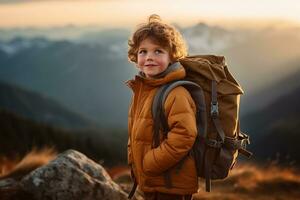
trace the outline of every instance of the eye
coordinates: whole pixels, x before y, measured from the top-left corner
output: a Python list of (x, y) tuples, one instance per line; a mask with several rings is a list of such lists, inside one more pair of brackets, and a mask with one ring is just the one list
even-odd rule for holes
[(141, 50), (137, 53), (141, 54), (145, 54), (146, 52), (146, 50)]
[(155, 49), (155, 54), (159, 54), (164, 52), (163, 51), (159, 49), (157, 49), (156, 51)]

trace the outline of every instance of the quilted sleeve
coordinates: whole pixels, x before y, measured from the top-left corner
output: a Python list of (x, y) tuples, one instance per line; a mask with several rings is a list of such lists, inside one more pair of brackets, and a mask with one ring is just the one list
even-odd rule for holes
[(195, 104), (191, 96), (187, 90), (184, 87), (180, 86), (171, 91), (166, 100), (165, 105), (166, 116), (168, 117), (168, 123), (170, 130), (167, 137), (158, 147), (147, 152), (145, 155), (143, 162), (144, 173), (150, 176), (160, 175), (160, 174), (176, 164), (186, 155), (192, 147), (195, 141), (197, 133), (196, 120), (196, 111)]

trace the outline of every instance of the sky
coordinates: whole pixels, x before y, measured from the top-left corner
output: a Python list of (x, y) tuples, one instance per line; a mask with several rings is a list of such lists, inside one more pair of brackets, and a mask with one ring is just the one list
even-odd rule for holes
[(187, 26), (201, 21), (205, 21), (218, 24), (219, 23), (244, 23), (248, 21), (250, 24), (257, 25), (261, 23), (272, 21), (290, 21), (294, 23), (300, 24), (300, 1), (296, 0), (58, 0), (0, 0), (0, 28), (25, 27), (42, 27), (71, 25), (99, 25), (105, 27), (131, 27), (146, 20), (149, 15), (155, 13), (160, 15), (163, 19), (183, 26)]

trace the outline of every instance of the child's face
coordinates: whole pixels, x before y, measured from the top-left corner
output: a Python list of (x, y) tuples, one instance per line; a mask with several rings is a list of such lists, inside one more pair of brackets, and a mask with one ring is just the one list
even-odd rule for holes
[(171, 62), (169, 51), (161, 46), (153, 42), (154, 41), (149, 38), (147, 38), (141, 42), (138, 50), (137, 61), (137, 67), (147, 76), (145, 77), (150, 77), (150, 78), (166, 70), (168, 66)]

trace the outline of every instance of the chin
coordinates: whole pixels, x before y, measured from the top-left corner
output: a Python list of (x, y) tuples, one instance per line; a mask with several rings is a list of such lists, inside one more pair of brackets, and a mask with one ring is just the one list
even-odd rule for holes
[(144, 73), (148, 76), (154, 76), (158, 74), (159, 73)]

